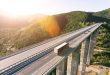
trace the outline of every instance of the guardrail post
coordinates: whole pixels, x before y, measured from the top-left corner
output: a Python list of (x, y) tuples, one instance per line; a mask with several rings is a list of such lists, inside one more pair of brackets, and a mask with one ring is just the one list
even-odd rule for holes
[(90, 37), (89, 37), (84, 41), (83, 42), (81, 47), (80, 58), (80, 62), (79, 71), (79, 75), (85, 75), (86, 65), (87, 59), (87, 55), (89, 47)]
[(56, 75), (65, 75), (65, 68), (66, 64), (65, 66), (66, 59), (60, 63), (56, 68)]
[(98, 34), (99, 30), (98, 28), (96, 31), (91, 34), (90, 39), (89, 48), (87, 58), (87, 65), (90, 65), (90, 61), (93, 55), (94, 48), (96, 45), (96, 38)]
[(68, 59), (67, 64), (67, 75), (77, 75), (79, 62), (80, 56), (79, 57), (80, 53), (80, 47), (78, 47), (75, 52), (74, 52), (69, 55), (67, 61)]

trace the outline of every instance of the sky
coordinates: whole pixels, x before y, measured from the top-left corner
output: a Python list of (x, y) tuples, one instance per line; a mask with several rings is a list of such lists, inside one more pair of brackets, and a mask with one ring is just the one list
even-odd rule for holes
[(110, 8), (110, 0), (0, 0), (0, 13), (5, 13), (12, 16), (18, 16), (22, 15), (37, 14), (35, 13), (42, 14), (51, 15), (56, 14), (63, 13), (67, 12), (80, 10), (81, 11), (86, 11), (95, 12), (100, 11), (105, 9)]

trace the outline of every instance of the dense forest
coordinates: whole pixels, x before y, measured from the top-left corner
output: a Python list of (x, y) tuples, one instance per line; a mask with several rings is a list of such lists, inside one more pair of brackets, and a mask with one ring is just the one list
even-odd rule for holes
[[(2, 31), (0, 31), (0, 56), (4, 56), (11, 53), (15, 52), (20, 49), (34, 44), (50, 38), (52, 38), (62, 34), (66, 33), (79, 29), (83, 27), (85, 27), (98, 22), (103, 22), (107, 24), (105, 25), (103, 25), (100, 30), (99, 33), (98, 40), (96, 48), (99, 50), (106, 50), (110, 51), (110, 19), (110, 9), (108, 9), (98, 12), (92, 12), (76, 11), (65, 13), (49, 16), (45, 16), (39, 19), (39, 20), (34, 17), (34, 19), (29, 23), (25, 23), (30, 25), (24, 26), (21, 28), (4, 32)], [(93, 65), (94, 64), (95, 64), (94, 62), (100, 62), (100, 64), (103, 64), (103, 60), (104, 61), (108, 61), (105, 63), (110, 64), (110, 58), (109, 54), (103, 53), (102, 52), (103, 56), (100, 55), (102, 54), (95, 54), (93, 58)], [(9, 33), (7, 34), (5, 36), (5, 33)], [(104, 56), (107, 55), (109, 56)], [(100, 56), (100, 60), (99, 58)], [(101, 59), (102, 61), (100, 61)]]

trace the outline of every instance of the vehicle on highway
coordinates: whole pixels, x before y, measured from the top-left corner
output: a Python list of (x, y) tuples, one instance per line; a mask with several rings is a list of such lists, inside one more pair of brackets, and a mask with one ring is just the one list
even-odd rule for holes
[(65, 43), (63, 43), (60, 45), (54, 48), (54, 52), (58, 55), (62, 54), (62, 53), (65, 49), (69, 48), (69, 43), (63, 42)]

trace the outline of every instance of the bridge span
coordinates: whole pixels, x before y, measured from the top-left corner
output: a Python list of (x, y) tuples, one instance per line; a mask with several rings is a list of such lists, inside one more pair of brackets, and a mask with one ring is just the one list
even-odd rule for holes
[[(96, 24), (82, 28), (78, 30), (71, 32), (62, 35), (48, 40), (43, 42), (43, 43), (38, 44), (32, 47), (26, 48), (25, 51), (19, 52), (15, 54), (13, 54), (8, 57), (6, 57), (2, 59), (0, 59), (0, 75), (51, 75), (51, 73), (53, 70), (56, 71), (56, 75), (77, 75), (77, 74), (81, 75), (85, 75), (85, 71), (87, 66), (90, 65), (90, 61), (92, 57), (95, 45), (96, 45), (96, 38), (101, 25), (103, 25), (103, 23), (96, 23)], [(68, 43), (69, 47), (65, 48), (62, 48), (63, 50), (59, 56), (56, 52), (55, 54), (54, 50), (55, 48), (64, 43), (64, 42)]]

